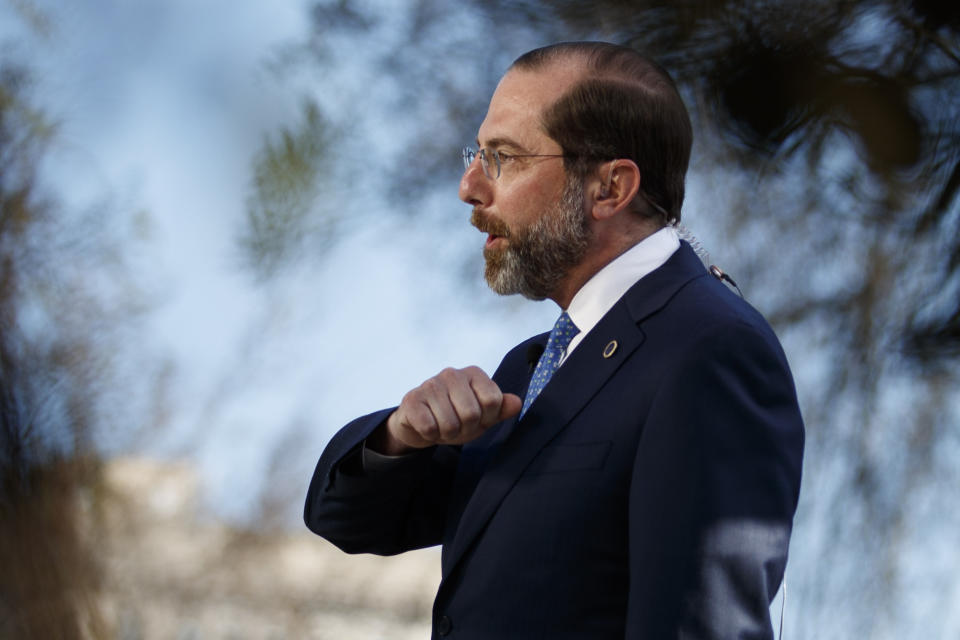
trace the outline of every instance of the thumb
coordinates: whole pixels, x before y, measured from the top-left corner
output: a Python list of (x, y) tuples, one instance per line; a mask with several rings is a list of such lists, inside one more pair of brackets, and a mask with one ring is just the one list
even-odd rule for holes
[(518, 414), (521, 411), (523, 403), (522, 399), (517, 395), (509, 393), (503, 393), (498, 421), (504, 420)]

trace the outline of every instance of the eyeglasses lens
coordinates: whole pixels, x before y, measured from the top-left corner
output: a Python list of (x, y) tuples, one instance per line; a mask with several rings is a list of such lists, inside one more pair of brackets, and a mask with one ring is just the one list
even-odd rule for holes
[[(469, 169), (475, 158), (479, 156), (482, 169), (486, 177), (492, 179), (499, 177), (500, 171), (500, 164), (498, 155), (496, 151), (489, 151), (485, 149), (475, 150), (471, 147), (466, 147), (461, 151), (465, 169)], [(491, 171), (491, 159), (494, 165)]]

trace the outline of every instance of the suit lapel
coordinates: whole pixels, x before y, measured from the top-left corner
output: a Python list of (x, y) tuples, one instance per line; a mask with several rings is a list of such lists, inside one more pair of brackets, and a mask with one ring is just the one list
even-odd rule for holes
[(500, 426), (497, 440), (503, 439), (494, 450), (477, 485), (464, 509), (452, 542), (444, 551), (445, 576), (449, 574), (494, 513), (530, 462), (557, 434), (561, 432), (606, 383), (630, 356), (642, 346), (645, 336), (639, 324), (643, 319), (662, 308), (684, 284), (707, 273), (693, 251), (684, 243), (666, 264), (640, 280), (624, 295), (589, 333), (557, 371), (521, 420)]

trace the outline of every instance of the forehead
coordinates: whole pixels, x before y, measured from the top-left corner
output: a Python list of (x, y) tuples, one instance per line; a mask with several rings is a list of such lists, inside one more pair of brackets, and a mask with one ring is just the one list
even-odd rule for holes
[(582, 74), (582, 65), (576, 60), (554, 62), (543, 68), (531, 71), (514, 69), (507, 72), (498, 85), (491, 99), (487, 114), (478, 132), (478, 141), (481, 146), (487, 146), (492, 142), (501, 143), (505, 141), (518, 145), (524, 150), (542, 152), (559, 150), (559, 145), (547, 136), (541, 126), (541, 113), (561, 97)]

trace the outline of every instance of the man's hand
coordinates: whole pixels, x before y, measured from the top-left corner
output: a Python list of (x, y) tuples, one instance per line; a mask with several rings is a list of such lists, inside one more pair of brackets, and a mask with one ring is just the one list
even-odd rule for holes
[(367, 444), (374, 450), (387, 455), (396, 455), (417, 449), (439, 444), (463, 444), (480, 436), (492, 425), (519, 413), (522, 407), (522, 400), (514, 394), (502, 393), (498, 386), (477, 366), (461, 369), (448, 368), (406, 394), (397, 410), (389, 416), (388, 420), (368, 438)]

